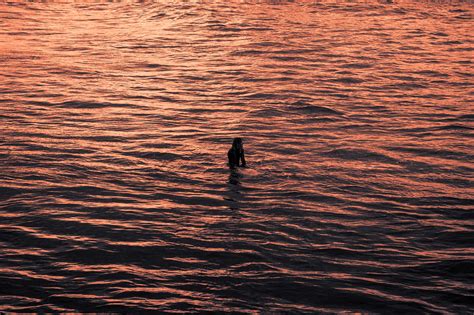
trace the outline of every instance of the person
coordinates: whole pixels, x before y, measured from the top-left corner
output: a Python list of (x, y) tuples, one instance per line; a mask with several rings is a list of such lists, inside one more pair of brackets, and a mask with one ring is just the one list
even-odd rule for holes
[(233, 167), (240, 166), (245, 167), (246, 165), (245, 157), (244, 152), (243, 143), (241, 138), (234, 138), (233, 141), (231, 149), (229, 149), (228, 154), (229, 167)]

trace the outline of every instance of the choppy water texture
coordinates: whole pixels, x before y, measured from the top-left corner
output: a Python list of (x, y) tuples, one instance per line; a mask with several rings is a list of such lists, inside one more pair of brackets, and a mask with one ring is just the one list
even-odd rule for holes
[[(1, 127), (0, 176), (0, 303), (2, 311), (115, 311), (139, 313), (159, 311), (308, 312), (366, 311), (380, 313), (469, 313), (474, 308), (474, 216), (473, 3), (408, 2), (383, 3), (305, 2), (176, 2), (170, 3), (0, 3), (0, 116)], [(234, 136), (243, 136), (249, 167), (232, 172), (226, 165), (226, 154)]]

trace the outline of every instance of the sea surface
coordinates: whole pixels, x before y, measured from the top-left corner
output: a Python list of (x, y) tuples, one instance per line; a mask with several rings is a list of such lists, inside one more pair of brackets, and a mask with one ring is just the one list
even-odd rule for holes
[[(161, 312), (324, 313), (343, 312), (473, 314), (474, 300), (474, 4), (469, 1), (392, 1), (177, 1), (139, 2), (64, 1), (60, 2), (0, 1), (0, 311), (31, 312), (123, 312), (137, 314)], [(230, 170), (225, 159), (233, 137), (243, 137), (248, 167)]]

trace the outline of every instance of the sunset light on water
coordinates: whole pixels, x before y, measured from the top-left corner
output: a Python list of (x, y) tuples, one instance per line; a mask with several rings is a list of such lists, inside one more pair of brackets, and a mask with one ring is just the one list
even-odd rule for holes
[[(143, 2), (43, 1), (0, 1), (0, 312), (113, 312), (137, 314), (166, 312), (309, 313), (472, 313), (474, 254), (474, 111), (473, 98), (474, 4), (469, 1), (173, 1)], [(242, 138), (247, 167), (228, 167), (228, 151), (236, 137)]]

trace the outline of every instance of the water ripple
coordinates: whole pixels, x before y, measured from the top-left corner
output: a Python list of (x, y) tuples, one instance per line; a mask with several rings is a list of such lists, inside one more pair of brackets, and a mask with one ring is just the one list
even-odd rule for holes
[[(232, 2), (55, 3), (57, 2), (0, 2), (0, 121), (0, 253), (0, 304), (5, 312), (90, 312), (145, 313), (149, 312), (304, 313), (468, 313), (472, 311), (473, 211), (474, 165), (472, 95), (472, 3), (464, 1), (445, 3), (426, 1), (332, 2), (282, 1)], [(233, 137), (244, 138), (248, 167), (230, 171), (225, 158)]]

